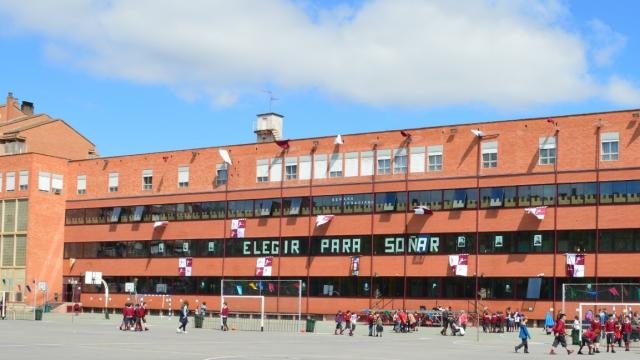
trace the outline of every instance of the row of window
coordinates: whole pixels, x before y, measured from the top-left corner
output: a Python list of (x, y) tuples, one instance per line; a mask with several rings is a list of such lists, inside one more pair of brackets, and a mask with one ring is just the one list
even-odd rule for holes
[[(475, 278), (470, 277), (311, 277), (302, 279), (301, 289), (303, 296), (318, 297), (413, 298), (452, 299), (475, 299)], [(103, 278), (113, 293), (126, 293), (125, 283), (133, 283), (137, 294), (206, 295), (221, 295), (221, 277), (115, 277), (107, 276)], [(536, 299), (549, 300), (553, 299), (554, 279), (549, 277), (539, 278), (523, 278), (519, 277), (499, 278), (480, 277), (478, 289), (481, 299)], [(224, 295), (298, 296), (297, 282), (280, 282), (272, 281), (268, 278), (244, 278), (240, 281), (236, 281), (232, 278), (225, 278)], [(640, 291), (634, 291), (638, 286), (627, 286), (626, 291), (623, 287), (620, 292), (626, 292), (625, 301), (637, 303), (640, 299)], [(593, 291), (577, 291), (569, 297), (572, 301), (594, 301)], [(607, 290), (598, 292), (598, 302), (619, 301), (619, 297)], [(556, 278), (556, 296), (562, 293), (562, 284), (567, 283), (576, 283), (576, 278)], [(599, 283), (633, 283), (636, 279), (616, 278), (608, 279), (598, 278)], [(99, 294), (103, 292), (102, 285), (83, 285), (82, 292)], [(578, 278), (587, 286), (595, 282), (595, 278)], [(297, 277), (289, 280), (299, 280)], [(278, 278), (284, 280), (290, 278)]]
[[(23, 191), (27, 191), (29, 184), (29, 171), (19, 171), (18, 173), (11, 171), (4, 174), (0, 173), (0, 192), (4, 188), (5, 192)], [(63, 175), (48, 173), (50, 172), (38, 172), (38, 191), (61, 193), (63, 188)], [(17, 178), (18, 187), (16, 189), (16, 176)], [(5, 186), (3, 188), (3, 178)]]
[[(430, 172), (443, 171), (443, 145), (433, 145), (431, 146), (412, 146), (409, 151), (405, 148), (391, 149), (383, 149), (372, 151), (310, 155), (297, 157), (285, 157), (284, 162), (284, 180), (307, 180), (311, 178), (319, 179), (343, 177), (370, 176), (374, 174), (374, 167), (376, 175), (404, 174), (408, 171), (412, 173), (425, 173), (425, 168)], [(256, 182), (281, 181), (283, 174), (283, 158), (278, 158), (257, 160), (256, 177)], [(618, 161), (619, 143), (619, 132), (601, 134), (601, 161)], [(556, 158), (556, 137), (539, 137), (538, 165), (554, 165)], [(498, 168), (498, 141), (481, 141), (481, 167), (486, 168)]]
[[(226, 218), (240, 218), (307, 215), (336, 214), (350, 214), (394, 212), (402, 212), (418, 206), (425, 206), (435, 211), (440, 210), (472, 209), (481, 208), (506, 208), (540, 206), (592, 205), (598, 203), (598, 198), (600, 204), (640, 203), (640, 180), (601, 182), (598, 190), (595, 182), (566, 184), (552, 185), (527, 185), (484, 188), (480, 188), (480, 202), (477, 196), (477, 188), (399, 192), (372, 193), (305, 197), (260, 199), (250, 200), (231, 200), (227, 202)], [(68, 209), (66, 213), (66, 225), (169, 221), (225, 219), (225, 203), (221, 201), (207, 202), (78, 209)]]
[[(160, 257), (223, 257), (295, 256), (386, 255), (413, 255), (475, 253), (476, 243), (474, 234), (468, 233), (446, 233), (448, 234), (391, 235), (297, 238), (293, 237), (282, 238), (232, 239), (175, 240), (127, 241), (64, 243), (64, 258), (137, 258)], [(554, 253), (556, 244), (553, 231), (518, 232), (480, 233), (478, 243), (480, 254)], [(627, 229), (623, 230), (600, 230), (599, 252), (640, 252), (640, 229)], [(591, 230), (558, 231), (557, 248), (558, 253), (575, 252), (593, 253), (596, 248), (595, 231)]]

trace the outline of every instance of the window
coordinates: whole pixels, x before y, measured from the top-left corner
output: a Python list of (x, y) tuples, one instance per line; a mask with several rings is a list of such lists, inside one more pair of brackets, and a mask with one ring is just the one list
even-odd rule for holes
[(618, 160), (619, 154), (619, 132), (609, 132), (607, 133), (602, 133), (600, 139), (601, 137), (601, 161), (613, 161)]
[(443, 195), (443, 209), (462, 209), (464, 208), (473, 209), (477, 207), (477, 193), (476, 189), (453, 189), (449, 190), (444, 190)]
[(407, 152), (407, 148), (394, 149), (394, 154), (393, 163), (394, 167), (393, 174), (403, 174), (407, 173), (407, 169), (408, 165), (407, 163), (408, 159)]
[(51, 190), (50, 189), (51, 174), (47, 172), (39, 172), (38, 190), (47, 192)]
[(640, 181), (633, 180), (635, 181), (623, 181), (601, 182), (600, 185), (600, 204), (621, 203), (635, 203), (640, 202)]
[(534, 206), (551, 206), (555, 204), (555, 185), (525, 185), (521, 186), (518, 186), (518, 196), (519, 200), (518, 204), (523, 207)]
[(86, 194), (86, 175), (79, 175), (81, 176), (77, 176), (77, 194), (81, 195)]
[(377, 150), (377, 175), (386, 175), (391, 174), (391, 150), (388, 149), (384, 150)]
[(257, 159), (256, 180), (258, 182), (268, 182), (269, 180), (269, 167), (268, 160), (266, 159), (259, 159), (258, 161)]
[(327, 155), (325, 154), (317, 154), (314, 158), (314, 179), (325, 179), (327, 175)]
[(409, 193), (410, 203), (413, 208), (420, 206), (425, 206), (432, 210), (438, 210), (442, 209), (442, 190), (427, 190), (425, 191), (414, 191)]
[(410, 173), (424, 173), (425, 169), (425, 146), (418, 146), (416, 147), (411, 147), (410, 154)]
[(361, 164), (360, 175), (363, 176), (369, 176), (373, 175), (373, 151), (366, 151), (360, 153), (360, 158)]
[(4, 147), (4, 154), (9, 155), (17, 154), (21, 154), (26, 152), (26, 143), (22, 140), (14, 140), (16, 141), (11, 141), (3, 143)]
[(282, 180), (282, 158), (272, 158), (271, 161), (269, 173), (270, 181), (273, 182), (278, 182)]
[(636, 252), (640, 251), (640, 230), (623, 229), (625, 230), (600, 230), (600, 240), (599, 244), (601, 252)]
[(573, 184), (558, 184), (558, 205), (571, 205), (596, 204), (596, 183), (575, 183)]
[(29, 172), (27, 171), (20, 171), (19, 176), (19, 187), (20, 191), (26, 191), (28, 188), (29, 176)]
[(356, 152), (352, 152), (350, 153), (346, 153), (345, 156), (345, 177), (353, 177), (358, 176), (358, 158), (359, 154)]
[(384, 193), (375, 193), (375, 208), (376, 212), (382, 212), (405, 211), (406, 209), (406, 200), (407, 192), (386, 192)]
[(496, 168), (498, 161), (497, 162), (498, 156), (498, 141), (488, 141), (486, 142), (482, 142), (481, 146), (482, 158), (482, 168)]
[(539, 165), (551, 165), (555, 164), (556, 156), (556, 137), (540, 137), (539, 140)]
[(575, 231), (558, 231), (558, 253), (593, 252), (595, 251), (595, 231), (591, 230), (581, 230)]
[(340, 153), (333, 153), (335, 154), (331, 154), (329, 168), (329, 175), (331, 178), (342, 177), (343, 175), (343, 155)]
[(216, 186), (220, 186), (226, 184), (227, 184), (228, 178), (228, 165), (227, 163), (223, 163), (221, 164), (216, 164), (216, 178), (215, 180)]
[(328, 255), (332, 256), (343, 255), (371, 255), (371, 236), (360, 236), (354, 235), (352, 236), (336, 236), (316, 238), (311, 239), (310, 253), (312, 256), (319, 255)]
[(280, 199), (255, 199), (255, 216), (257, 217), (280, 216), (281, 206)]
[(63, 186), (63, 175), (56, 174), (52, 174), (51, 187), (51, 191), (56, 194), (58, 194), (62, 192)]
[(182, 167), (178, 167), (178, 188), (182, 189), (183, 188), (188, 188), (189, 186), (189, 167), (187, 166), (180, 166)]
[(286, 158), (285, 159), (285, 170), (286, 180), (296, 180), (298, 176), (298, 171), (297, 158), (295, 157), (288, 157)]
[(307, 180), (311, 179), (311, 156), (306, 155), (308, 156), (300, 156), (299, 159), (299, 176), (300, 180)]
[(283, 199), (283, 214), (286, 216), (309, 215), (309, 197), (297, 197), (295, 198), (287, 198)]
[(108, 182), (108, 191), (111, 192), (118, 192), (119, 182), (119, 173), (115, 172), (111, 172), (109, 173)]
[(15, 172), (7, 172), (6, 175), (6, 184), (5, 182), (6, 187), (6, 191), (14, 191), (15, 189)]
[(312, 198), (313, 208), (313, 215), (330, 214), (338, 214), (342, 213), (342, 195), (331, 195), (327, 196), (315, 196)]
[(522, 232), (486, 233), (481, 233), (479, 239), (480, 253), (548, 253), (554, 251), (554, 239), (552, 231), (544, 231), (530, 232), (524, 231)]
[(515, 207), (516, 203), (516, 187), (495, 187), (493, 188), (483, 188), (480, 190), (481, 204), (481, 208), (509, 207)]
[(153, 174), (152, 170), (148, 169), (144, 170), (143, 169), (142, 180), (142, 189), (145, 190), (152, 190), (153, 184)]
[(0, 173), (0, 191), (2, 191), (2, 173)]
[(194, 212), (199, 213), (198, 217), (199, 215), (203, 219), (223, 219), (225, 216), (225, 203), (222, 201), (218, 201), (214, 202), (205, 202), (197, 204), (195, 206)]
[(352, 194), (343, 196), (344, 200), (344, 213), (370, 213), (373, 208), (373, 195), (369, 193), (365, 194)]
[(427, 150), (428, 158), (428, 171), (432, 172), (437, 171), (442, 171), (443, 167), (443, 145), (431, 145), (433, 146), (428, 146)]
[(228, 201), (228, 218), (236, 218), (253, 217), (254, 211), (253, 204), (254, 206), (254, 200), (237, 200), (233, 201)]

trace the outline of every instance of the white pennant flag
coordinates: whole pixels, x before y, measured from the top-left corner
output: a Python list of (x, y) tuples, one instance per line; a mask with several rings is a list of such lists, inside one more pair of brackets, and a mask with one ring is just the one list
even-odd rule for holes
[(232, 162), (228, 151), (224, 149), (219, 149), (219, 153), (222, 158), (223, 158), (224, 162), (230, 165), (232, 165)]
[(474, 129), (471, 129), (471, 132), (477, 137), (483, 137), (485, 135), (482, 131)]
[(154, 229), (160, 227), (162, 227), (168, 225), (169, 222), (167, 221), (155, 221), (153, 225), (153, 227)]
[(414, 214), (419, 215), (429, 215), (433, 214), (433, 212), (429, 207), (423, 206), (416, 206), (418, 207), (414, 207), (413, 212), (414, 210)]
[(547, 206), (541, 206), (537, 207), (525, 208), (525, 213), (535, 215), (538, 220), (542, 220), (544, 219), (546, 214)]
[(331, 221), (332, 221), (335, 216), (333, 215), (318, 215), (316, 219), (316, 227), (318, 227), (330, 222)]
[(344, 143), (341, 135), (337, 135), (335, 139), (334, 144), (339, 145), (345, 144)]

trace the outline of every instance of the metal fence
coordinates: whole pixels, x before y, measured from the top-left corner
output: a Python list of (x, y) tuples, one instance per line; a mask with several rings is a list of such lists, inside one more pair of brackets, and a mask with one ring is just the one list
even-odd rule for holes
[[(261, 317), (259, 313), (234, 313), (229, 315), (227, 322), (229, 330), (245, 331), (286, 332), (300, 332), (304, 327), (304, 320), (298, 321), (298, 314), (265, 314), (264, 323), (264, 328), (261, 327)], [(218, 330), (222, 328), (222, 321), (219, 314), (210, 314), (203, 318), (203, 329), (214, 329)], [(195, 325), (195, 321), (191, 322)]]

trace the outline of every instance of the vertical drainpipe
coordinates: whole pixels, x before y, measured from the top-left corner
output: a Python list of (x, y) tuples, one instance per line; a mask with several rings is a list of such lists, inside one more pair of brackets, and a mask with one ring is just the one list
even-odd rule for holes
[(479, 280), (480, 276), (479, 269), (479, 227), (480, 185), (479, 181), (480, 179), (481, 144), (482, 137), (476, 136), (475, 139), (477, 142), (476, 173), (476, 200), (475, 243), (475, 288), (475, 307), (477, 326), (476, 342), (479, 342), (479, 311), (478, 307), (479, 303)]
[[(230, 165), (226, 164), (227, 168), (227, 181), (225, 182), (224, 195), (224, 203), (223, 226), (223, 252), (222, 267), (221, 276), (224, 281), (225, 267), (225, 262), (227, 254), (226, 251), (228, 238), (227, 240), (227, 227), (226, 227), (228, 219), (228, 184), (230, 180), (230, 173), (229, 169)], [(224, 289), (220, 288), (220, 296), (222, 296)], [(222, 280), (220, 283), (224, 283)]]
[(599, 295), (598, 286), (599, 281), (598, 274), (599, 257), (600, 235), (599, 223), (600, 201), (600, 152), (601, 130), (602, 124), (599, 118), (596, 131), (596, 157), (595, 161), (596, 175), (596, 203), (595, 226), (595, 270), (596, 302), (597, 304)]
[[(555, 148), (554, 171), (554, 187), (555, 191), (554, 204), (554, 246), (553, 269), (553, 300), (552, 304), (555, 313), (556, 310), (557, 290), (557, 273), (556, 266), (557, 268), (558, 245), (558, 228), (557, 223), (559, 207), (558, 204), (558, 171), (559, 149), (559, 130), (557, 127), (557, 123), (555, 123), (556, 128), (554, 136), (555, 136), (556, 147)], [(544, 195), (543, 198), (544, 201)]]
[(278, 242), (279, 246), (278, 257), (278, 273), (277, 277), (278, 283), (278, 287), (276, 307), (276, 312), (279, 313), (280, 284), (282, 284), (280, 275), (281, 269), (281, 264), (282, 258), (281, 253), (283, 248), (282, 245), (282, 231), (283, 209), (283, 189), (286, 172), (286, 164), (285, 162), (286, 158), (285, 156), (288, 151), (287, 149), (283, 149), (282, 154), (281, 180), (280, 183), (280, 210), (278, 232)]
[(374, 259), (373, 253), (374, 245), (374, 232), (375, 210), (376, 203), (375, 188), (375, 179), (377, 168), (377, 142), (373, 146), (373, 159), (371, 180), (372, 206), (371, 216), (370, 237), (371, 246), (370, 265), (370, 289), (369, 304), (369, 308), (371, 308), (373, 304), (373, 295), (376, 288), (374, 288), (374, 265), (373, 267)]
[[(314, 141), (311, 151), (311, 163), (309, 183), (309, 192), (308, 197), (309, 201), (308, 206), (309, 206), (308, 215), (308, 226), (307, 253), (307, 272), (306, 313), (309, 314), (309, 303), (310, 281), (310, 268), (311, 262), (310, 262), (312, 243), (311, 245), (313, 230), (312, 213), (313, 207), (312, 200), (314, 172), (315, 170), (315, 153), (317, 149), (318, 143), (317, 141)], [(301, 205), (302, 208), (302, 202)]]
[(403, 288), (403, 309), (406, 309), (407, 287), (407, 266), (408, 244), (408, 215), (410, 203), (409, 195), (408, 178), (410, 166), (410, 153), (411, 137), (409, 136), (406, 140), (407, 167), (405, 174), (405, 199), (404, 228), (404, 237), (405, 241), (404, 252), (404, 265)]

